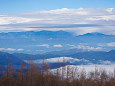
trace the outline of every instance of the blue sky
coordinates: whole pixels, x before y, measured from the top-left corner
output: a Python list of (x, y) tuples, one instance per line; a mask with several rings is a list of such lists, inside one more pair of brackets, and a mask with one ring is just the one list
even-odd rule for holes
[(82, 8), (114, 8), (115, 6), (115, 0), (0, 0), (0, 13), (5, 13), (3, 14), (10, 13), (14, 13), (29, 12), (39, 11), (46, 10), (58, 9), (65, 8), (73, 9)]
[(62, 30), (66, 31), (73, 32), (78, 35), (82, 35), (82, 34), (94, 32), (98, 32), (106, 34), (110, 34), (115, 35), (115, 4), (114, 6), (115, 0), (0, 0), (0, 32), (8, 32), (27, 31), (34, 31), (49, 30), (53, 31)]

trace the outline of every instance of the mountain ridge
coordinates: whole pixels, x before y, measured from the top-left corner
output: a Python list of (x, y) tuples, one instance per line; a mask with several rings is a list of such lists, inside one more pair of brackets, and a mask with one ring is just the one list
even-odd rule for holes
[[(2, 50), (6, 52), (12, 53), (14, 52), (23, 53), (38, 54), (36, 53), (42, 54), (47, 52), (54, 51), (66, 50), (72, 48), (73, 48), (79, 45), (80, 47), (81, 45), (81, 48), (89, 46), (90, 47), (94, 47), (94, 50), (96, 47), (100, 47), (97, 45), (100, 43), (109, 43), (114, 42), (115, 38), (115, 35), (107, 35), (100, 33), (97, 32), (93, 33), (89, 33), (82, 35), (77, 36), (69, 32), (64, 31), (60, 30), (61, 31), (33, 31), (17, 32), (1, 33), (0, 34), (0, 48), (1, 48), (0, 50)], [(103, 46), (107, 48), (103, 50), (108, 50), (115, 49), (111, 47), (109, 48), (105, 46)], [(13, 49), (12, 51), (9, 49), (7, 48), (11, 48)], [(22, 49), (20, 51), (16, 50), (18, 49)]]

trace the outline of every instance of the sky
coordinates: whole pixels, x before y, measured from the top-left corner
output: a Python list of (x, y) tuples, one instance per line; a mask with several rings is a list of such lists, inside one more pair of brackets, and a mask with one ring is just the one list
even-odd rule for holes
[(47, 10), (51, 10), (65, 8), (73, 9), (84, 8), (113, 8), (115, 7), (114, 2), (115, 4), (115, 0), (0, 0), (0, 13), (16, 13), (29, 12), (40, 11)]
[(35, 31), (48, 30), (55, 31), (62, 30), (72, 32), (77, 35), (81, 35), (86, 33), (99, 32), (101, 33), (115, 35), (115, 4), (114, 6), (115, 0), (0, 0), (0, 32), (11, 32), (30, 31)]

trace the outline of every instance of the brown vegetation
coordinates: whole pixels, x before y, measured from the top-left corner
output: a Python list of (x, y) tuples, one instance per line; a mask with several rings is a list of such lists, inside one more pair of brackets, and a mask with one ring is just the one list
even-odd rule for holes
[[(41, 66), (43, 68), (41, 68), (42, 70), (39, 69), (37, 65), (33, 64), (32, 60), (30, 64), (25, 64), (23, 61), (21, 67), (19, 67), (18, 71), (15, 71), (13, 65), (8, 62), (7, 66), (6, 67), (6, 71), (0, 71), (2, 74), (0, 77), (0, 86), (115, 86), (115, 70), (113, 73), (109, 73), (109, 74), (104, 70), (99, 71), (97, 68), (96, 68), (94, 72), (86, 73), (85, 70), (83, 70), (80, 72), (79, 73), (77, 68), (73, 68), (68, 66), (66, 68), (64, 67), (63, 66), (61, 70), (59, 69), (56, 70), (55, 73), (52, 73), (48, 64), (44, 60)], [(0, 68), (1, 70), (1, 66)]]

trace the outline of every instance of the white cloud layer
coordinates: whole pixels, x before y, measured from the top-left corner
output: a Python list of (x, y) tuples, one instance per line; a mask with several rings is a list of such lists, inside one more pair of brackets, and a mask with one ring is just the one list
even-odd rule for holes
[[(106, 65), (102, 64), (100, 65), (96, 65), (92, 64), (94, 65), (76, 65), (78, 66), (74, 65), (67, 65), (63, 67), (58, 68), (58, 70), (62, 71), (64, 69), (65, 70), (64, 75), (68, 74), (67, 73), (67, 71), (70, 67), (71, 68), (73, 69), (69, 71), (75, 72), (74, 73), (75, 75), (74, 76), (78, 77), (77, 76), (79, 75), (76, 76), (76, 72), (78, 74), (82, 74), (80, 73), (84, 71), (86, 74), (87, 75), (92, 72), (95, 72), (95, 70), (98, 70), (99, 72), (103, 72), (104, 69), (107, 73), (108, 74), (113, 73), (115, 69), (115, 64)], [(56, 74), (57, 73), (57, 69), (52, 69), (52, 71), (51, 69), (52, 73)], [(63, 72), (60, 72), (60, 76), (62, 73)]]
[(66, 46), (68, 46), (72, 48), (75, 48), (85, 50), (91, 51), (92, 50), (97, 50), (95, 51), (99, 50), (102, 50), (103, 48), (99, 46), (100, 47), (92, 47), (84, 44), (80, 44), (76, 46), (76, 45), (67, 44)]
[(0, 51), (23, 51), (25, 49), (18, 48), (20, 49), (8, 48), (0, 48)]
[(34, 45), (32, 46), (44, 47), (49, 48), (49, 44), (43, 44), (39, 45)]
[(18, 14), (0, 14), (0, 32), (7, 32), (24, 31), (32, 31), (49, 30), (55, 31), (59, 30), (62, 30), (74, 32), (75, 34), (79, 35), (87, 33), (95, 32), (99, 32), (107, 34), (114, 34), (115, 36), (115, 8), (85, 8), (73, 9), (63, 8), (61, 9), (52, 10), (46, 11), (33, 12), (29, 12)]
[(66, 61), (64, 62), (69, 62), (74, 63), (72, 62), (79, 61), (77, 62), (81, 61), (79, 59), (75, 59), (71, 57), (58, 57), (54, 58), (46, 59), (45, 61), (49, 63), (54, 63), (63, 62)]
[(87, 46), (79, 45), (77, 46), (76, 47), (76, 48), (86, 50), (102, 50), (102, 48), (100, 47), (93, 47)]
[(111, 42), (109, 43), (100, 43), (99, 46), (104, 46), (111, 47), (115, 47), (115, 42)]
[[(59, 63), (68, 62), (72, 63), (81, 61), (85, 62), (89, 62), (89, 60), (84, 59), (80, 59), (69, 57), (54, 57), (56, 58), (51, 58), (43, 60), (44, 59), (32, 60), (35, 64), (44, 63), (42, 62), (51, 63)], [(32, 62), (29, 60), (25, 60), (25, 62)]]
[(53, 45), (53, 47), (64, 47), (60, 44), (56, 45)]

